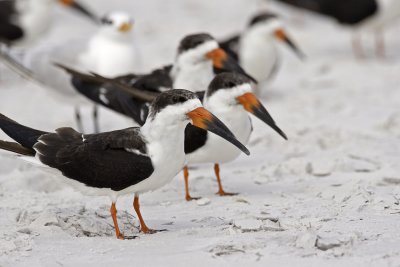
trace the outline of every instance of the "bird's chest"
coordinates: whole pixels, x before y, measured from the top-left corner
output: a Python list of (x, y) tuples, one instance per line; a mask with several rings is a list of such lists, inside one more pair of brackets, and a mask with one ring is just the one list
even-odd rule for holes
[(173, 84), (173, 88), (178, 88), (185, 89), (196, 92), (206, 90), (209, 84), (214, 77), (214, 73), (213, 70), (212, 65), (207, 63), (206, 64), (198, 64), (191, 66), (178, 67), (175, 75)]
[(151, 157), (154, 168), (153, 174), (144, 182), (143, 186), (140, 191), (151, 191), (163, 186), (171, 181), (182, 169), (185, 164), (186, 158), (184, 151), (184, 138), (183, 133), (176, 135), (172, 135), (168, 137), (161, 142), (152, 142), (148, 147), (148, 152)]
[(242, 39), (240, 44), (239, 55), (239, 59), (242, 66), (246, 71), (256, 79), (261, 82), (270, 79), (274, 72), (279, 62), (279, 54), (274, 40), (266, 38), (264, 39), (257, 37), (248, 36), (248, 37)]

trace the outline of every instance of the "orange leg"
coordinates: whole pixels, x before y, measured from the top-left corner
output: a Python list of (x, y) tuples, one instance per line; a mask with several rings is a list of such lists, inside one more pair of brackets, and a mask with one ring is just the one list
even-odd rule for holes
[(166, 231), (164, 230), (154, 230), (147, 227), (144, 221), (140, 211), (139, 198), (140, 197), (136, 196), (134, 198), (133, 206), (138, 216), (140, 222), (141, 228), (140, 230), (144, 233), (147, 234), (152, 234), (161, 231)]
[(110, 210), (114, 225), (116, 234), (116, 237), (119, 239), (124, 239), (124, 237), (120, 232), (120, 231), (117, 220), (117, 212), (115, 204), (115, 202), (112, 202), (112, 204)]
[(231, 196), (239, 194), (237, 193), (229, 193), (224, 191), (222, 185), (219, 172), (220, 172), (219, 165), (217, 162), (214, 166), (215, 176), (216, 174), (219, 190), (216, 194), (220, 195), (221, 196)]
[(188, 168), (186, 165), (183, 170), (184, 174), (185, 186), (185, 197), (186, 201), (196, 200), (200, 198), (198, 197), (191, 197), (189, 191), (189, 173)]

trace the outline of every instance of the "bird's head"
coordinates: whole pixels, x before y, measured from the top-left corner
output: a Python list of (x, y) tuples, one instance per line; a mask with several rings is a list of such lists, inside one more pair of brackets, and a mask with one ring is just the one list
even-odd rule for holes
[(153, 101), (151, 105), (148, 119), (146, 123), (151, 123), (156, 120), (160, 123), (162, 123), (164, 127), (175, 127), (179, 125), (183, 126), (182, 132), (189, 122), (195, 126), (211, 132), (225, 139), (237, 147), (245, 153), (249, 155), (249, 152), (245, 146), (239, 142), (230, 130), (214, 115), (202, 106), (201, 102), (195, 93), (187, 90), (179, 89), (173, 89), (162, 93)]
[(186, 65), (192, 65), (200, 63), (210, 63), (210, 67), (212, 67), (220, 72), (222, 71), (233, 72), (237, 72), (247, 76), (252, 79), (255, 83), (256, 81), (247, 74), (245, 72), (234, 59), (227, 54), (222, 48), (220, 48), (218, 43), (210, 34), (204, 33), (195, 34), (189, 35), (182, 39), (178, 48), (177, 63), (178, 64), (183, 67)]
[(245, 76), (238, 73), (220, 73), (212, 80), (206, 93), (205, 106), (217, 110), (217, 109), (224, 110), (227, 112), (234, 111), (234, 109), (243, 109), (257, 117), (273, 129), (286, 140), (287, 138), (285, 134), (277, 125), (267, 110), (256, 96), (252, 92), (252, 87), (251, 80)]
[(261, 39), (271, 38), (285, 43), (294, 51), (299, 58), (303, 59), (305, 56), (297, 46), (288, 35), (286, 32), (282, 22), (281, 22), (276, 14), (271, 13), (267, 12), (263, 12), (255, 16), (251, 19), (248, 27), (248, 31), (250, 31), (254, 34), (258, 35)]
[(107, 14), (101, 18), (101, 23), (102, 27), (105, 31), (119, 35), (124, 35), (128, 33), (132, 30), (134, 22), (132, 17), (130, 15), (123, 12), (112, 12)]

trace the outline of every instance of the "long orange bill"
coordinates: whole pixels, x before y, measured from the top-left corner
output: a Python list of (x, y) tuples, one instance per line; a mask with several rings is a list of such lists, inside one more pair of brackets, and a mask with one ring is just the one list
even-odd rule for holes
[(233, 133), (215, 116), (204, 108), (203, 107), (199, 107), (186, 114), (192, 121), (194, 126), (198, 127), (211, 132), (223, 138), (234, 145), (247, 155), (250, 154), (249, 150), (241, 143), (237, 140)]
[(220, 48), (217, 48), (205, 54), (207, 58), (212, 60), (214, 68), (217, 72), (217, 73), (224, 72), (236, 72), (241, 74), (247, 77), (255, 83), (258, 81), (244, 71), (235, 59), (228, 55), (224, 50)]
[(95, 22), (98, 23), (100, 22), (99, 18), (91, 12), (85, 7), (80, 3), (74, 0), (58, 0), (59, 2), (60, 3), (75, 10), (79, 13), (87, 17), (88, 17)]
[(275, 31), (275, 34), (276, 38), (286, 43), (296, 54), (301, 60), (305, 59), (305, 55), (298, 47), (288, 36), (283, 29), (279, 29)]
[(273, 129), (286, 140), (288, 139), (285, 133), (278, 127), (273, 119), (266, 109), (253, 93), (248, 92), (238, 97), (237, 96), (237, 101), (241, 104), (242, 104), (245, 110), (253, 114), (268, 125)]

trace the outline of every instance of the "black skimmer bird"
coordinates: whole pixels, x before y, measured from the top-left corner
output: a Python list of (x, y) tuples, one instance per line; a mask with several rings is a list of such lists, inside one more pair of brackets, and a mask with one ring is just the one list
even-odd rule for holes
[(10, 46), (16, 46), (25, 47), (39, 39), (39, 37), (46, 33), (52, 24), (53, 8), (57, 2), (74, 10), (98, 23), (98, 19), (85, 7), (77, 1), (71, 0), (1, 0), (0, 5), (0, 60), (13, 70), (22, 76), (28, 79), (32, 79), (32, 73), (25, 68), (10, 55), (6, 48)]
[[(266, 109), (252, 92), (252, 81), (247, 77), (241, 74), (233, 72), (217, 74), (208, 87), (207, 92), (196, 92), (199, 98), (203, 99), (203, 104), (210, 109), (220, 115), (222, 120), (230, 126), (239, 140), (244, 143), (248, 142), (252, 129), (252, 125), (248, 112), (253, 114), (267, 124), (285, 139), (287, 139), (286, 135), (277, 125)], [(118, 80), (109, 79), (96, 75), (86, 75), (73, 70), (61, 65), (58, 65), (67, 71), (74, 77), (78, 78), (79, 83), (84, 83), (78, 88), (86, 88), (86, 94), (94, 93), (91, 97), (100, 101), (104, 101), (106, 107), (129, 117), (141, 125), (146, 122), (142, 118), (148, 114), (148, 102), (155, 98), (158, 93), (144, 90), (130, 90), (133, 88)], [(219, 164), (231, 161), (238, 157), (239, 153), (229, 147), (227, 143), (197, 127), (192, 127), (188, 125), (185, 131), (185, 152), (188, 156), (188, 163), (215, 163), (215, 171), (219, 187), (218, 193), (222, 196), (225, 195), (231, 195), (223, 190), (219, 172)], [(193, 199), (189, 193), (188, 180), (189, 174), (188, 169), (185, 165), (184, 172), (186, 195), (187, 200)], [(92, 88), (102, 88), (103, 94), (98, 94), (96, 89)]]
[[(264, 122), (287, 141), (287, 136), (277, 125), (267, 110), (252, 92), (252, 87), (251, 80), (241, 74), (235, 73), (221, 73), (214, 78), (210, 84), (205, 94), (203, 101), (203, 105), (219, 117), (232, 131), (241, 143), (247, 144), (253, 129), (249, 112)], [(188, 164), (213, 163), (219, 189), (217, 193), (221, 196), (234, 195), (224, 191), (220, 176), (220, 164), (232, 161), (238, 157), (239, 153), (230, 147), (228, 143), (223, 140), (216, 137), (199, 128), (188, 125), (185, 131), (185, 153), (187, 154)], [(188, 167), (185, 166), (184, 171), (186, 200), (197, 199), (190, 196), (188, 182), (189, 174)]]
[[(204, 92), (210, 82), (217, 72), (232, 71), (240, 73), (252, 79), (236, 62), (219, 47), (217, 42), (211, 35), (204, 33), (200, 33), (187, 36), (180, 41), (175, 62), (171, 65), (166, 66), (155, 70), (148, 74), (142, 75), (130, 74), (114, 78), (112, 82), (118, 82), (127, 84), (132, 87), (139, 89), (150, 94), (159, 93), (174, 88), (190, 88), (195, 92)], [(68, 67), (58, 64), (58, 66), (63, 68), (72, 75), (72, 83), (78, 92), (95, 102), (101, 105), (133, 118), (137, 123), (142, 124), (146, 118), (146, 114), (138, 112), (138, 103), (143, 104), (142, 100), (137, 100), (106, 83), (101, 79), (96, 80), (94, 76), (82, 74)]]
[(252, 17), (248, 26), (241, 34), (234, 36), (224, 41), (220, 42), (220, 47), (229, 53), (233, 58), (237, 59), (239, 63), (245, 71), (255, 78), (259, 82), (266, 82), (271, 80), (275, 75), (280, 64), (280, 54), (277, 45), (277, 41), (284, 41), (300, 58), (304, 58), (303, 53), (299, 50), (295, 44), (288, 36), (284, 28), (283, 24), (280, 20), (277, 15), (268, 12), (264, 12)]
[[(69, 102), (75, 106), (75, 116), (78, 126), (78, 130), (83, 132), (83, 125), (81, 119), (80, 106), (89, 104), (86, 99), (77, 94), (70, 82), (69, 76), (63, 71), (53, 66), (53, 62), (63, 62), (78, 69), (92, 71), (108, 77), (112, 77), (136, 71), (140, 68), (132, 34), (133, 23), (133, 19), (129, 14), (122, 12), (111, 12), (101, 18), (98, 31), (88, 40), (74, 42), (73, 46), (63, 43), (62, 44), (31, 52), (27, 59), (27, 67), (32, 70), (35, 79), (49, 88), (52, 95), (60, 99), (64, 102)], [(96, 104), (93, 109), (94, 125), (94, 131), (99, 133), (99, 127), (97, 117), (98, 109)]]
[(338, 22), (343, 25), (351, 26), (356, 32), (353, 38), (353, 50), (356, 55), (362, 56), (363, 54), (360, 39), (360, 30), (368, 30), (376, 33), (376, 51), (379, 56), (384, 56), (385, 50), (383, 35), (383, 30), (396, 19), (400, 18), (400, 1), (396, 0), (277, 0), (280, 2), (299, 8), (320, 14), (334, 19)]
[(116, 214), (116, 201), (121, 194), (135, 193), (133, 205), (139, 219), (142, 232), (149, 233), (156, 232), (147, 227), (141, 215), (139, 205), (139, 195), (143, 193), (157, 189), (168, 183), (184, 167), (186, 160), (186, 155), (184, 151), (184, 135), (185, 127), (190, 123), (199, 127), (213, 132), (229, 141), (249, 155), (247, 148), (240, 143), (223, 123), (203, 107), (196, 95), (190, 91), (177, 89), (162, 93), (152, 102), (148, 118), (142, 127), (136, 127), (104, 133), (84, 135), (71, 128), (59, 128), (52, 133), (36, 130), (22, 125), (0, 114), (0, 128), (17, 143), (0, 141), (0, 148), (22, 155), (29, 160), (58, 171), (62, 174), (61, 179), (87, 194), (110, 196), (112, 204), (110, 209), (114, 224), (117, 238), (123, 238), (118, 226)]

